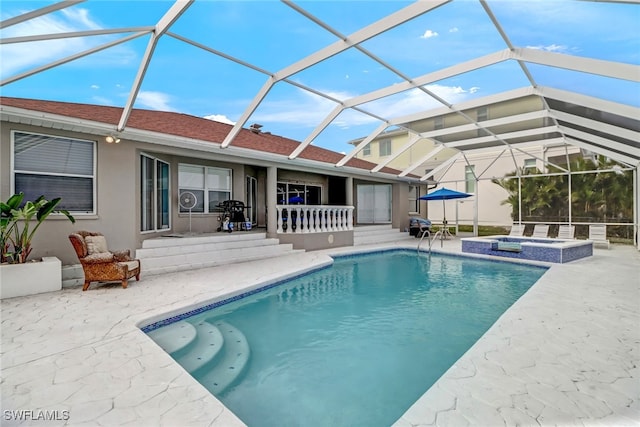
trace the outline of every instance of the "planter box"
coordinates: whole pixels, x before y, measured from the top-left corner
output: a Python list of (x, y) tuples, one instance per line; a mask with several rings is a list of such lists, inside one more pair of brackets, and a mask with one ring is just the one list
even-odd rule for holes
[(4, 264), (0, 265), (0, 299), (57, 291), (62, 289), (61, 261), (55, 257), (44, 257), (41, 262), (30, 262), (23, 264)]

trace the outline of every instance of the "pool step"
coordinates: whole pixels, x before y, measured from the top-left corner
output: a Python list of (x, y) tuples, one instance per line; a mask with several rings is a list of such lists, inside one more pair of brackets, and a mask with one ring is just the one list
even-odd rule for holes
[(222, 321), (218, 321), (214, 324), (220, 331), (224, 339), (224, 346), (222, 355), (217, 363), (203, 375), (199, 377), (199, 382), (205, 386), (209, 391), (215, 395), (219, 395), (237, 379), (243, 372), (248, 363), (250, 355), (250, 348), (248, 342), (242, 332), (227, 322)]
[(149, 337), (153, 339), (164, 351), (170, 354), (175, 353), (185, 348), (195, 340), (197, 335), (197, 330), (193, 325), (185, 321), (180, 321), (152, 331), (148, 333)]
[(178, 351), (170, 353), (184, 369), (191, 373), (214, 361), (222, 349), (224, 344), (224, 338), (219, 329), (215, 326), (205, 321), (201, 321), (193, 326), (196, 331), (196, 336), (189, 346), (185, 347)]

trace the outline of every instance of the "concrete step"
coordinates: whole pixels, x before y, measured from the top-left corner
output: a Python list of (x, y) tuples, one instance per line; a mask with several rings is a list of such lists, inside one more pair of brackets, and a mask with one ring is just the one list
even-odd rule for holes
[(353, 232), (354, 230), (354, 235), (362, 233), (382, 232), (387, 231), (388, 231), (393, 229), (391, 224), (380, 224), (378, 225), (372, 225), (358, 226), (354, 227)]
[(354, 232), (354, 246), (379, 243), (383, 243), (407, 240), (411, 237), (408, 233), (402, 232), (398, 229), (389, 229), (385, 230), (371, 230), (368, 232), (364, 232), (356, 234)]
[(141, 260), (143, 275), (149, 275), (164, 274), (169, 273), (216, 266), (221, 265), (232, 264), (261, 259), (276, 257), (305, 251), (301, 250), (294, 250), (292, 244), (279, 244), (263, 246), (239, 248), (209, 252), (205, 252), (159, 257), (149, 258)]
[(218, 321), (213, 324), (222, 332), (224, 340), (224, 346), (222, 355), (217, 363), (213, 366), (207, 366), (207, 372), (199, 377), (199, 382), (205, 386), (213, 395), (218, 395), (237, 380), (247, 366), (250, 355), (250, 348), (247, 340), (240, 330), (228, 323), (223, 321)]
[(266, 233), (260, 232), (249, 232), (237, 231), (239, 232), (227, 233), (216, 233), (205, 235), (177, 235), (174, 237), (162, 237), (144, 240), (142, 244), (142, 249), (181, 246), (196, 245), (212, 243), (220, 243), (232, 241), (255, 240), (266, 239)]
[(136, 249), (136, 258), (140, 259), (144, 259), (177, 255), (183, 255), (201, 252), (210, 253), (224, 250), (251, 247), (278, 245), (279, 239), (261, 237), (263, 238), (248, 239), (244, 238), (213, 241), (204, 239), (200, 242), (195, 242), (183, 245), (166, 246)]
[(269, 258), (300, 252), (300, 250), (294, 250), (292, 244), (280, 244), (278, 239), (266, 237), (266, 233), (240, 231), (232, 233), (216, 233), (208, 235), (186, 235), (182, 237), (166, 237), (145, 240), (141, 249), (136, 250), (136, 258), (141, 259), (142, 271), (143, 276), (169, 273), (236, 263), (247, 261)]

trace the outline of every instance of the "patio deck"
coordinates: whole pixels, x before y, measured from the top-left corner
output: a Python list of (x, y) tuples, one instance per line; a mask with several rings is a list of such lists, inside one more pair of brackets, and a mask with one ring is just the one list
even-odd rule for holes
[[(1, 304), (2, 425), (232, 426), (244, 424), (137, 328), (137, 324), (181, 309), (326, 264), (329, 253), (353, 251), (353, 247), (334, 250), (300, 253), (284, 257), (144, 278), (124, 290), (114, 284), (83, 292), (78, 287), (48, 294), (4, 300)], [(640, 413), (640, 254), (633, 247), (614, 245), (610, 250), (596, 249), (594, 257), (552, 267), (539, 282), (507, 311), (491, 328), (398, 422), (397, 426), (422, 425), (639, 425)], [(394, 244), (370, 245), (356, 250), (394, 246), (416, 249), (417, 239), (404, 239)], [(460, 253), (460, 239), (445, 241), (443, 251)], [(49, 411), (58, 421), (21, 420), (44, 415), (40, 411)], [(433, 250), (440, 250), (440, 243), (436, 242)]]

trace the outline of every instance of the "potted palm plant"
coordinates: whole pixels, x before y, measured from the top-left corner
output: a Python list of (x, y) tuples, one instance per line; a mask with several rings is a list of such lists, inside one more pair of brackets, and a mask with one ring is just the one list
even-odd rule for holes
[(44, 221), (53, 213), (58, 213), (64, 215), (74, 224), (75, 220), (66, 210), (55, 210), (60, 201), (60, 197), (48, 201), (43, 195), (39, 197), (34, 201), (24, 201), (24, 192), (12, 196), (5, 202), (0, 202), (0, 298), (6, 298), (44, 292), (61, 289), (61, 265), (60, 260), (54, 257), (45, 257), (39, 262), (27, 262), (32, 250), (31, 243), (37, 231)]

